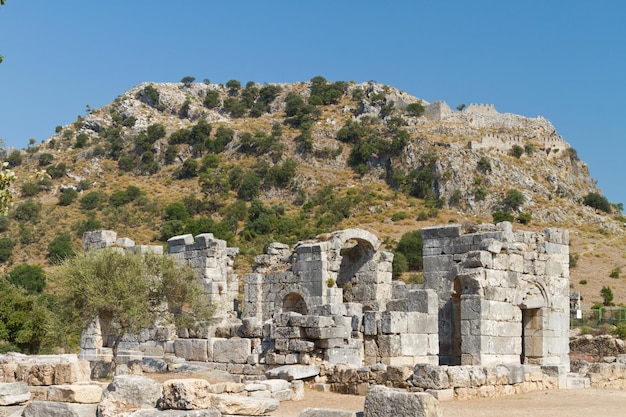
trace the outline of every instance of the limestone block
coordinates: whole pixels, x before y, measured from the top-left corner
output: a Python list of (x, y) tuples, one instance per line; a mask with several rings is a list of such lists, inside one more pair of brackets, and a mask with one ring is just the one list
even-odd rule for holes
[(405, 312), (393, 311), (387, 311), (382, 313), (381, 320), (381, 330), (383, 334), (399, 334), (407, 332), (407, 315)]
[(95, 384), (73, 384), (69, 385), (54, 385), (49, 388), (48, 393), (48, 401), (77, 403), (86, 404), (96, 404), (100, 402), (103, 390), (102, 386)]
[(29, 390), (28, 384), (25, 382), (7, 382), (5, 383), (0, 383), (0, 406), (6, 406), (18, 404), (23, 403), (31, 399), (31, 394)]
[[(28, 377), (25, 379), (28, 383), (28, 385), (37, 386), (45, 386), (54, 384), (55, 368), (52, 364), (47, 364), (44, 363), (40, 364), (35, 364), (29, 367), (28, 373)], [(18, 372), (23, 369), (21, 365), (18, 368)]]
[(302, 337), (301, 329), (300, 327), (286, 326), (287, 327), (272, 326), (270, 336), (273, 339), (296, 339)]
[(340, 303), (338, 304), (325, 304), (317, 306), (314, 306), (313, 310), (313, 314), (321, 316), (332, 316), (336, 315), (347, 316), (347, 310), (345, 304)]
[(211, 408), (216, 409), (224, 415), (245, 415), (250, 416), (263, 415), (277, 409), (279, 405), (279, 401), (272, 398), (257, 398), (239, 395), (221, 394), (210, 394), (211, 402)]
[(382, 357), (392, 357), (401, 356), (401, 342), (400, 335), (380, 335), (378, 338), (378, 342), (379, 352)]
[(450, 387), (450, 384), (447, 371), (448, 367), (446, 366), (436, 366), (419, 364), (414, 367), (412, 381), (415, 386), (427, 389), (446, 389)]
[(162, 389), (161, 384), (149, 378), (138, 375), (124, 375), (114, 377), (103, 393), (101, 400), (98, 406), (98, 417), (115, 417), (123, 413), (129, 413), (141, 409), (151, 409), (156, 407), (157, 402), (162, 394)]
[(495, 254), (493, 258), (493, 263), (492, 268), (498, 270), (508, 270), (509, 268), (509, 262), (510, 256), (507, 254)]
[(226, 363), (245, 364), (248, 356), (251, 352), (251, 343), (250, 339), (240, 338), (233, 338), (229, 339), (215, 339), (213, 342), (213, 361), (220, 363)]
[(483, 367), (477, 366), (468, 366), (468, 372), (470, 379), (470, 386), (475, 387), (479, 387), (485, 384), (486, 380), (486, 376)]
[(43, 401), (31, 401), (24, 409), (21, 416), (26, 417), (58, 416), (77, 417), (84, 417), (96, 415), (97, 404), (76, 404), (59, 402)]
[(374, 336), (379, 334), (379, 330), (381, 317), (381, 313), (372, 311), (366, 311), (363, 316), (363, 328), (364, 335), (369, 336)]
[(438, 400), (430, 394), (422, 393), (413, 393), (401, 392), (379, 385), (371, 388), (366, 397), (364, 407), (364, 417), (412, 416), (427, 417), (443, 417), (443, 412)]
[(401, 355), (406, 356), (419, 356), (426, 355), (428, 351), (428, 336), (423, 334), (410, 334), (404, 333), (400, 335), (401, 351)]
[(164, 251), (163, 252), (163, 247), (159, 245), (135, 245), (133, 248), (133, 253), (147, 254), (148, 253), (160, 255), (163, 255)]
[(421, 229), (422, 236), (424, 241), (432, 239), (451, 238), (456, 238), (461, 236), (461, 229), (460, 225), (447, 225), (443, 226), (439, 226), (427, 227)]
[(448, 389), (435, 390), (433, 389), (428, 389), (424, 392), (431, 395), (441, 402), (442, 401), (450, 401), (454, 400), (454, 391), (453, 387)]
[(312, 327), (310, 328), (305, 328), (306, 336), (311, 339), (323, 339), (342, 338), (346, 339), (350, 337), (351, 332), (351, 328), (345, 327), (332, 327), (316, 328)]
[(297, 340), (293, 340), (289, 341), (288, 349), (295, 352), (309, 352), (313, 351), (315, 347), (315, 343), (309, 341)]
[(192, 361), (197, 361), (206, 362), (212, 359), (212, 354), (211, 345), (207, 339), (178, 339), (174, 341), (174, 352), (176, 356)]
[(471, 382), (469, 374), (469, 368), (466, 366), (449, 366), (447, 369), (448, 377), (450, 386), (456, 388), (466, 388), (471, 386)]
[(363, 414), (362, 413), (355, 411), (341, 410), (337, 409), (317, 408), (305, 408), (297, 417), (356, 417)]
[(304, 388), (304, 382), (300, 380), (294, 380), (290, 382), (291, 388), (293, 394), (291, 400), (294, 401), (300, 401), (304, 400), (305, 393)]
[(272, 395), (269, 391), (265, 390), (261, 390), (259, 391), (255, 391), (248, 393), (249, 396), (253, 398), (273, 398)]
[(328, 348), (324, 353), (324, 360), (332, 364), (345, 364), (358, 366), (362, 366), (363, 362), (360, 349), (342, 348)]
[(274, 349), (277, 351), (285, 351), (289, 350), (289, 340), (291, 339), (284, 339), (280, 338), (282, 339), (275, 339), (274, 342)]
[(222, 415), (218, 410), (212, 409), (195, 410), (191, 411), (185, 410), (161, 410), (154, 409), (150, 410), (140, 410), (133, 413), (127, 417), (221, 417)]
[(271, 393), (274, 393), (278, 391), (285, 390), (290, 390), (291, 386), (290, 382), (282, 379), (269, 379), (259, 383), (263, 388)]
[(424, 313), (416, 312), (406, 312), (407, 318), (407, 333), (420, 334), (430, 334), (438, 332), (438, 316)]
[(493, 254), (498, 254), (501, 252), (502, 246), (502, 242), (493, 238), (487, 238), (483, 240), (480, 243), (479, 247), (481, 251), (487, 251)]
[(207, 380), (198, 378), (191, 378), (187, 379), (174, 379), (168, 380), (163, 383), (163, 394), (158, 406), (163, 409), (189, 410), (206, 409), (211, 408), (212, 404), (211, 389), (211, 385)]
[(288, 381), (297, 380), (313, 377), (319, 375), (320, 371), (319, 366), (315, 365), (287, 365), (279, 367), (267, 371), (265, 375), (269, 378), (277, 378), (284, 379)]
[(511, 253), (509, 256), (509, 268), (511, 271), (520, 272), (520, 273), (524, 271), (524, 260), (523, 255), (519, 254)]
[(116, 245), (123, 248), (131, 248), (135, 246), (135, 242), (129, 238), (118, 238), (116, 241)]

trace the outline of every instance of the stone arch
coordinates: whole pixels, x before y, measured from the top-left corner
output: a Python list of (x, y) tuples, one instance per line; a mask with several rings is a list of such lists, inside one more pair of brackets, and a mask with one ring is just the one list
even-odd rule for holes
[(308, 315), (308, 307), (301, 294), (296, 292), (293, 292), (286, 295), (282, 300), (282, 312), (295, 312), (304, 315)]
[(375, 255), (381, 244), (377, 237), (373, 234), (363, 229), (347, 229), (338, 232), (334, 235), (332, 245), (338, 253), (337, 253), (340, 266), (337, 275), (337, 286), (344, 289), (344, 301), (361, 301), (362, 297), (356, 291), (352, 291), (352, 287), (358, 284), (360, 274), (368, 263), (373, 260)]
[[(275, 303), (275, 309), (274, 313), (277, 314), (282, 312), (293, 311), (297, 312), (301, 314), (308, 314), (309, 309), (314, 305), (313, 301), (308, 291), (302, 286), (296, 284), (292, 284), (286, 286), (276, 294)], [(305, 310), (305, 313), (301, 312)]]

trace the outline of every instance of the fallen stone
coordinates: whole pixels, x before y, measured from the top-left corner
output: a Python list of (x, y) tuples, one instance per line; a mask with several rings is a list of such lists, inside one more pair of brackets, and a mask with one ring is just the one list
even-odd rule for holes
[(133, 413), (127, 417), (221, 417), (222, 415), (219, 411), (214, 409), (196, 410), (161, 410), (154, 409), (150, 410), (140, 410)]
[(103, 393), (100, 404), (98, 406), (98, 417), (118, 417), (121, 413), (129, 414), (140, 409), (151, 409), (156, 407), (158, 401), (162, 394), (162, 389), (161, 384), (147, 377), (138, 375), (123, 375), (114, 377), (112, 381)]
[(412, 416), (413, 417), (443, 417), (443, 412), (438, 400), (429, 394), (423, 393), (415, 393), (401, 392), (382, 386), (378, 385), (371, 388), (366, 397), (364, 407), (364, 417)]
[(353, 411), (333, 409), (315, 408), (305, 408), (299, 415), (299, 417), (357, 417), (362, 415), (362, 413)]
[(211, 408), (211, 384), (205, 379), (194, 378), (192, 379), (176, 379), (168, 380), (163, 383), (163, 392), (161, 400), (159, 400), (159, 407), (164, 409), (187, 410), (195, 410)]
[(32, 401), (23, 409), (22, 417), (92, 417), (96, 414), (97, 404), (78, 404), (61, 402), (41, 401)]
[(102, 396), (103, 390), (100, 385), (90, 384), (74, 384), (70, 385), (59, 385), (51, 386), (48, 391), (48, 401), (59, 402), (79, 403), (84, 404), (96, 404), (100, 402)]
[(268, 380), (262, 381), (258, 384), (263, 385), (264, 388), (273, 393), (279, 391), (289, 389), (291, 388), (291, 384), (289, 382), (282, 379), (270, 379), (272, 380)]
[(27, 401), (31, 398), (31, 394), (27, 383), (23, 382), (12, 382), (8, 383), (0, 383), (0, 406), (13, 405), (23, 403)]
[(267, 378), (273, 379), (284, 379), (288, 381), (299, 379), (303, 379), (313, 377), (319, 375), (320, 371), (319, 366), (315, 365), (285, 365), (267, 371), (266, 374)]
[(251, 416), (262, 415), (268, 412), (276, 410), (279, 405), (279, 401), (271, 398), (256, 398), (239, 395), (219, 394), (212, 394), (211, 397), (212, 408), (219, 410), (222, 414), (231, 415), (247, 415)]

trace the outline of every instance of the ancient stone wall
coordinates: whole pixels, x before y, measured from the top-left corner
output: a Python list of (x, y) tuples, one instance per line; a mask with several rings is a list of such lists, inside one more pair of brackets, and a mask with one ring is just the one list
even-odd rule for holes
[(424, 270), (425, 288), (434, 290), (439, 296), (439, 322), (440, 364), (490, 365), (510, 363), (568, 366), (569, 296), (569, 236), (566, 230), (547, 229), (542, 233), (512, 231), (511, 223), (503, 222), (496, 226), (486, 226), (465, 235), (460, 224), (422, 229), (424, 244)]

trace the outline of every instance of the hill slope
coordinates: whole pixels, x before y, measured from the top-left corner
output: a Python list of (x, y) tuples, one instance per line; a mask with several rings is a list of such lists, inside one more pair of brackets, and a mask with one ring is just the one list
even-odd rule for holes
[(599, 193), (586, 165), (546, 119), (498, 113), (492, 106), (471, 105), (462, 110), (452, 110), (443, 102), (428, 103), (384, 84), (329, 82), (319, 76), (307, 83), (256, 85), (230, 81), (226, 86), (200, 83), (139, 84), (103, 108), (93, 110), (73, 124), (61, 127), (43, 143), (8, 155), (19, 178), (15, 188), (16, 201), (0, 241), (0, 253), (5, 271), (23, 262), (49, 267), (49, 255), (63, 254), (69, 243), (79, 247), (82, 231), (109, 228), (140, 243), (156, 243), (183, 232), (197, 233), (209, 231), (242, 248), (243, 257), (236, 267), (247, 272), (252, 256), (271, 240), (293, 243), (335, 229), (360, 226), (375, 232), (392, 250), (403, 233), (432, 224), (450, 222), (491, 222), (493, 212), (501, 211), (524, 223), (521, 228), (565, 227), (572, 229), (572, 253), (579, 257), (578, 267), (572, 269), (572, 284), (588, 300), (598, 300), (601, 286), (612, 285), (617, 303), (626, 301), (626, 285), (608, 275), (623, 264), (622, 216), (610, 215), (581, 204), (586, 195)]

